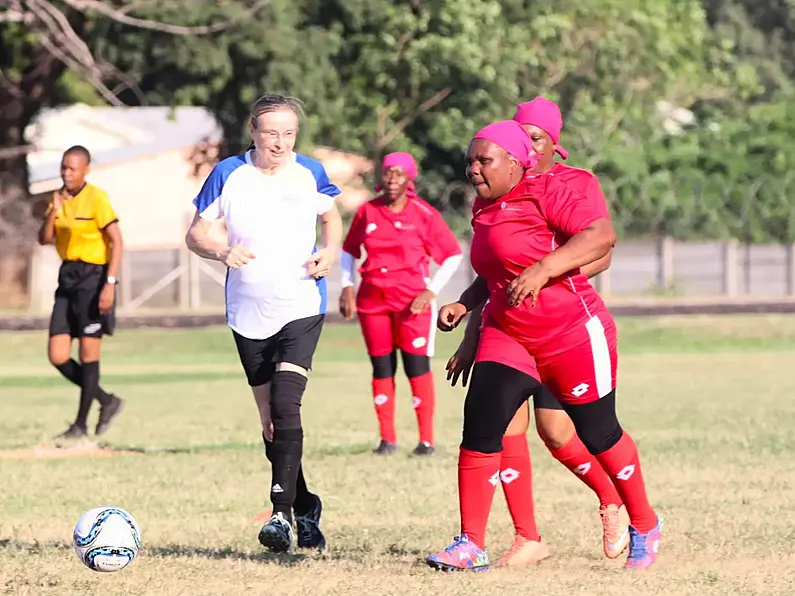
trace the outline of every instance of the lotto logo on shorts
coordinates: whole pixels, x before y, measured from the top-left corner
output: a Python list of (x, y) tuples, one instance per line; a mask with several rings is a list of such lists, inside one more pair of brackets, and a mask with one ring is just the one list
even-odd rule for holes
[(581, 383), (572, 389), (571, 392), (574, 397), (579, 397), (586, 393), (589, 389), (589, 385), (585, 383)]
[(93, 334), (100, 330), (101, 328), (101, 324), (99, 323), (93, 323), (88, 325), (84, 328), (83, 332), (88, 335)]
[(418, 337), (412, 341), (412, 346), (417, 349), (421, 348), (425, 346), (427, 342), (426, 338), (422, 337)]
[(375, 396), (374, 401), (375, 405), (380, 406), (385, 404), (388, 402), (389, 398), (387, 395), (383, 394), (378, 394), (380, 395)]

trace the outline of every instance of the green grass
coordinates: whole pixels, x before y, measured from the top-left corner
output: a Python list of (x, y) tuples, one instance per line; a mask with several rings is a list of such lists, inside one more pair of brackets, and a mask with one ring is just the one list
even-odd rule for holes
[[(115, 448), (135, 451), (111, 457), (35, 458), (33, 448), (64, 428), (74, 414), (76, 392), (46, 364), (43, 333), (0, 333), (0, 592), (21, 596), (91, 594), (116, 595), (371, 594), (511, 594), (527, 592), (540, 595), (792, 595), (795, 584), (795, 405), (795, 376), (789, 374), (795, 361), (795, 317), (762, 317), (626, 319), (620, 321), (619, 413), (640, 447), (650, 497), (667, 520), (660, 564), (649, 574), (629, 575), (601, 556), (596, 501), (586, 488), (551, 458), (535, 435), (531, 435), (538, 520), (555, 556), (535, 569), (452, 575), (433, 573), (420, 562), (424, 555), (445, 545), (457, 531), (456, 466), (464, 391), (444, 385), (441, 370), (460, 336), (440, 334), (436, 357), (438, 457), (417, 461), (406, 454), (417, 440), (407, 383), (400, 378), (398, 426), (404, 453), (385, 461), (369, 454), (378, 439), (369, 388), (369, 366), (355, 326), (327, 326), (304, 403), (307, 479), (325, 498), (324, 526), (330, 546), (326, 553), (271, 558), (258, 546), (254, 516), (267, 508), (268, 466), (259, 437), (259, 420), (227, 329), (123, 331), (104, 343), (103, 385), (126, 398), (129, 406), (106, 439)], [(129, 570), (101, 576), (80, 566), (70, 547), (71, 529), (82, 511), (108, 502), (129, 509), (142, 526), (144, 550)], [(499, 494), (490, 519), (489, 544), (494, 559), (511, 543), (511, 523)]]

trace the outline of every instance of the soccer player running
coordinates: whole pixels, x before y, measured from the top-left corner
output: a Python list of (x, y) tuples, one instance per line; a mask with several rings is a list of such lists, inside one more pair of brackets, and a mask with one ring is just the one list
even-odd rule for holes
[[(342, 224), (335, 200), (341, 191), (331, 183), (320, 161), (293, 152), (299, 128), (300, 101), (282, 94), (266, 94), (253, 103), (248, 126), (255, 149), (219, 162), (211, 172), (194, 202), (197, 210), (186, 239), (189, 249), (202, 257), (223, 262), (228, 267), (226, 287), (226, 314), (246, 377), (258, 406), (266, 455), (272, 466), (270, 496), (273, 507), (271, 518), (260, 530), (259, 541), (273, 552), (287, 552), (295, 539), (293, 520), (298, 528), (297, 547), (322, 549), (326, 542), (319, 527), (322, 505), (320, 498), (308, 490), (302, 467), (303, 438), (301, 404), (326, 311), (326, 277), (337, 253), (342, 235)], [(316, 223), (320, 218), (324, 246), (316, 251)], [(219, 232), (214, 222), (224, 219), (226, 233)]]
[[(435, 298), (457, 270), (463, 258), (458, 241), (437, 210), (416, 195), (414, 184), (419, 169), (409, 153), (390, 153), (384, 157), (381, 170), (380, 195), (359, 207), (343, 244), (340, 310), (346, 319), (351, 320), (357, 313), (373, 369), (372, 390), (381, 439), (374, 453), (391, 456), (398, 449), (395, 425), (395, 376), (397, 368), (397, 349), (401, 352), (404, 371), (410, 383), (419, 430), (419, 442), (412, 454), (419, 456), (430, 455), (435, 452), (433, 431), (435, 400), (434, 381), (429, 359), (433, 355), (437, 311)], [(358, 293), (354, 296), (354, 266), (363, 246), (366, 252), (366, 259), (360, 268), (361, 282)], [(430, 259), (441, 265), (434, 275), (430, 277)]]
[(645, 569), (655, 563), (663, 524), (648, 502), (636, 445), (617, 421), (615, 403), (617, 353), (615, 324), (600, 297), (578, 269), (608, 254), (616, 239), (604, 201), (595, 202), (549, 174), (525, 174), (534, 164), (530, 156), (532, 140), (516, 121), (503, 121), (488, 126), (475, 135), (467, 153), (467, 176), (484, 204), (473, 220), (472, 265), (479, 276), (456, 303), (444, 306), (440, 312), (440, 327), (451, 328), (487, 297), (481, 340), (465, 405), (463, 437), (459, 458), (459, 495), (462, 531), (446, 549), (427, 558), (430, 566), (444, 570), (488, 569), (488, 557), (485, 547), (486, 524), (501, 464), (502, 437), (518, 409), (543, 379), (573, 421), (578, 436), (611, 478), (631, 519), (628, 569)]
[[(541, 385), (533, 397), (534, 415), (538, 434), (553, 456), (595, 492), (600, 502), (599, 512), (603, 530), (603, 551), (609, 559), (617, 558), (627, 548), (629, 541), (629, 517), (617, 491), (607, 474), (578, 437), (571, 419), (546, 385)], [(534, 564), (549, 552), (535, 543), (528, 528), (532, 528), (533, 510), (530, 455), (526, 435), (529, 425), (529, 404), (523, 404), (510, 423), (503, 440), (500, 477), (507, 504), (515, 526), (516, 535), (512, 548), (498, 561), (497, 566), (512, 566)], [(568, 153), (558, 145), (562, 124), (560, 109), (555, 103), (542, 97), (519, 105), (513, 119), (521, 124), (529, 134), (532, 142), (531, 153), (538, 161), (529, 171), (538, 174), (550, 172), (577, 192), (587, 196), (595, 203), (606, 202), (597, 178), (592, 173), (553, 161), (556, 153), (565, 159)], [(464, 386), (476, 358), (482, 320), (482, 303), (472, 311), (467, 323), (465, 334), (459, 347), (447, 364), (448, 378), (454, 385), (461, 374)], [(580, 268), (580, 274), (590, 278), (609, 268), (610, 258), (609, 254)], [(473, 216), (488, 203), (481, 199), (474, 205)]]
[[(41, 245), (53, 244), (62, 261), (49, 329), (48, 357), (52, 365), (67, 379), (81, 388), (76, 420), (56, 438), (72, 439), (88, 436), (87, 421), (94, 398), (101, 404), (95, 435), (102, 435), (108, 430), (113, 420), (123, 410), (123, 400), (103, 390), (100, 384), (101, 341), (104, 335), (112, 335), (115, 327), (115, 291), (123, 250), (122, 236), (117, 217), (105, 192), (85, 181), (90, 169), (91, 155), (84, 146), (73, 146), (63, 154), (61, 165), (62, 188), (54, 193), (39, 231), (38, 239)], [(76, 338), (79, 344), (79, 363), (72, 358), (72, 342)]]

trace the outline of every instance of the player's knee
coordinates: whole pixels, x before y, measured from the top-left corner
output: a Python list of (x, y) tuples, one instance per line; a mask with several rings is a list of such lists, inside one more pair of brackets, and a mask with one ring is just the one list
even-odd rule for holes
[(536, 426), (538, 435), (548, 448), (553, 449), (560, 449), (570, 442), (576, 432), (573, 422), (563, 409), (557, 409), (535, 408), (535, 414)]
[(468, 425), (465, 419), (462, 437), (461, 447), (470, 451), (489, 454), (494, 453), (499, 453), (503, 450), (502, 439), (502, 433), (495, 431), (482, 421), (471, 421)]
[(302, 399), (307, 383), (307, 377), (295, 371), (285, 371), (281, 370), (274, 373), (271, 383), (271, 414), (274, 430), (300, 429), (302, 425), (300, 412)]
[(404, 370), (405, 373), (408, 378), (413, 378), (425, 375), (430, 372), (430, 357), (415, 354), (411, 354), (401, 350)]
[(397, 356), (394, 350), (391, 354), (380, 356), (370, 356), (373, 370), (373, 378), (380, 379), (391, 378), (395, 376), (397, 367)]
[(623, 431), (617, 418), (615, 407), (615, 389), (607, 395), (598, 400), (585, 404), (571, 405), (567, 406), (567, 411), (573, 422), (579, 437), (590, 453), (598, 455), (607, 451), (620, 441)]

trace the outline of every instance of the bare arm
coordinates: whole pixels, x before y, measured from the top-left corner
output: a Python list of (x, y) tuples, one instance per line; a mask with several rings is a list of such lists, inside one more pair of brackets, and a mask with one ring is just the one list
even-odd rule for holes
[(596, 276), (609, 268), (611, 264), (612, 254), (612, 248), (608, 254), (593, 262), (583, 266), (580, 268), (580, 272), (588, 278), (592, 278)]
[(463, 344), (471, 346), (477, 346), (480, 336), (482, 320), (482, 313), (485, 303), (485, 301), (472, 310), (468, 319), (462, 343)]
[(342, 241), (343, 233), (343, 226), (341, 216), (335, 204), (330, 210), (320, 216), (322, 240), (324, 248), (332, 252), (336, 253)]
[(215, 222), (203, 219), (197, 211), (190, 226), (186, 236), (186, 244), (189, 250), (200, 257), (221, 262), (225, 262), (229, 253), (228, 241), (224, 238), (217, 237), (210, 233)]
[(616, 241), (616, 235), (610, 220), (606, 218), (602, 218), (593, 222), (589, 227), (577, 233), (564, 244), (551, 252), (539, 262), (548, 278), (558, 277), (570, 271), (599, 261), (609, 255)]
[(118, 278), (121, 266), (123, 250), (123, 241), (120, 226), (115, 222), (107, 226), (104, 231), (110, 240), (108, 268), (107, 275), (110, 277)]
[(38, 241), (40, 245), (48, 245), (53, 243), (55, 239), (55, 220), (57, 216), (57, 209), (52, 209), (47, 215), (40, 228), (38, 234)]

